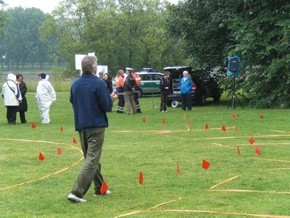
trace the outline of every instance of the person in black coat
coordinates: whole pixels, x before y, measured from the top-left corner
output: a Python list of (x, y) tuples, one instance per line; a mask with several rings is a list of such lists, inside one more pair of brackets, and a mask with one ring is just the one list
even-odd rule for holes
[(24, 81), (23, 80), (23, 75), (19, 74), (16, 75), (17, 83), (19, 84), (19, 88), (22, 96), (22, 100), (19, 104), (19, 110), (21, 123), (26, 123), (27, 121), (26, 122), (25, 112), (27, 111), (28, 107), (26, 96), (25, 96), (27, 91), (27, 87)]
[(168, 96), (170, 93), (170, 83), (168, 77), (167, 73), (166, 75), (165, 73), (160, 81), (159, 87), (161, 91), (161, 99), (160, 108), (160, 112), (167, 112), (167, 102)]
[(106, 84), (106, 86), (110, 94), (112, 94), (113, 90), (112, 83), (112, 78), (109, 73), (106, 73), (104, 77), (105, 80), (104, 80)]

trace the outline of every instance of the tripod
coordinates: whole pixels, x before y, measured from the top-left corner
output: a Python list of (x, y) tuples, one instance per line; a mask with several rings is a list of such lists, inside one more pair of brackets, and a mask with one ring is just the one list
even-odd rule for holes
[(233, 79), (233, 83), (232, 96), (231, 101), (228, 106), (229, 109), (229, 107), (232, 103), (232, 108), (235, 109), (236, 107), (236, 100), (237, 100), (243, 110), (243, 107), (241, 103), (235, 93), (235, 77), (236, 77), (234, 74)]

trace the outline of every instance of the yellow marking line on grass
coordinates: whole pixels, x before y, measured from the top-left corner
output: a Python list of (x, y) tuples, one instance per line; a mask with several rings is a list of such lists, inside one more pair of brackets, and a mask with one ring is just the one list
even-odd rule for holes
[(211, 187), (210, 190), (215, 189), (213, 188), (217, 188), (216, 187), (231, 181), (239, 177), (240, 176), (236, 176), (232, 177), (221, 182)]
[[(171, 201), (164, 202), (154, 206), (146, 210), (139, 210), (131, 212), (125, 214), (119, 215), (113, 218), (117, 218), (124, 217), (134, 215), (140, 213), (146, 212), (152, 210), (156, 208), (162, 207), (164, 205), (172, 203), (178, 201), (176, 200), (169, 200)], [(181, 200), (181, 197), (178, 199)]]
[[(232, 215), (247, 216), (254, 217), (273, 218), (290, 218), (290, 216), (284, 215), (279, 215), (259, 214), (245, 213), (235, 212), (221, 211), (201, 210), (195, 210), (187, 209), (183, 210), (171, 209), (163, 209), (165, 210), (159, 209), (155, 209), (171, 203), (178, 201), (176, 200), (172, 200), (157, 205), (146, 210), (140, 210), (134, 211), (124, 214), (123, 214), (113, 217), (116, 218), (126, 217), (142, 213), (158, 212), (163, 213), (177, 213), (182, 214), (186, 213), (195, 214), (208, 214), (227, 215)], [(231, 179), (233, 179), (237, 177), (238, 176), (230, 178)], [(178, 199), (181, 200), (181, 197)]]
[[(21, 186), (39, 181), (50, 177), (61, 173), (72, 168), (80, 163), (83, 159), (83, 156), (81, 159), (69, 166), (65, 168), (59, 170), (55, 172), (44, 176), (40, 178), (23, 182), (17, 184), (2, 188), (0, 188), (0, 191), (6, 190), (14, 188)], [(48, 141), (35, 140), (21, 139), (2, 138), (0, 138), (0, 140), (11, 141), (28, 142), (41, 143), (52, 144), (56, 144), (65, 145), (77, 150), (82, 154), (83, 154), (81, 149), (79, 148), (77, 148), (69, 144), (56, 142)]]
[(249, 158), (251, 159), (263, 161), (267, 161), (278, 162), (289, 163), (290, 161), (290, 160), (285, 160), (273, 159), (259, 158)]
[(290, 195), (290, 192), (273, 191), (268, 191), (254, 190), (250, 190), (234, 189), (215, 189), (217, 190), (212, 190), (210, 191), (217, 192), (229, 192), (244, 193), (259, 193), (274, 194), (285, 194)]
[(246, 213), (232, 212), (220, 211), (216, 211), (198, 210), (172, 210), (168, 209), (170, 210), (158, 210), (161, 212), (179, 213), (185, 213), (204, 214), (209, 214), (226, 215), (233, 215), (246, 216), (255, 217), (272, 218), (290, 218), (290, 216), (284, 215), (277, 215), (259, 214), (250, 214)]

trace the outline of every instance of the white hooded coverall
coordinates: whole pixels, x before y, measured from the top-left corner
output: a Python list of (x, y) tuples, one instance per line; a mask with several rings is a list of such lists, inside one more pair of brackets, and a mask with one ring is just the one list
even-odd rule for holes
[(54, 89), (50, 82), (48, 81), (49, 77), (50, 76), (46, 75), (46, 78), (39, 81), (37, 86), (36, 95), (37, 100), (40, 113), (42, 119), (42, 123), (46, 124), (49, 123), (50, 123), (50, 119), (49, 115), (50, 107), (53, 101), (56, 101), (56, 94)]

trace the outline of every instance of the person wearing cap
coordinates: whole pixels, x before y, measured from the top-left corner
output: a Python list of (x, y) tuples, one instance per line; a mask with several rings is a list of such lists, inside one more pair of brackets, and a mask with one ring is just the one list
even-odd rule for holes
[(95, 76), (97, 72), (97, 58), (94, 56), (85, 56), (81, 63), (83, 75), (72, 82), (70, 93), (70, 101), (72, 105), (74, 113), (75, 130), (78, 131), (84, 158), (84, 162), (82, 167), (70, 193), (67, 198), (70, 201), (74, 203), (83, 203), (87, 201), (83, 197), (88, 191), (92, 183), (94, 184), (94, 194), (95, 196), (99, 195), (110, 194), (110, 189), (105, 190), (101, 189), (104, 181), (101, 171), (101, 165), (100, 161), (101, 157), (105, 134), (105, 128), (109, 126), (107, 114), (113, 108), (113, 102), (116, 97), (115, 93), (110, 94), (105, 85), (105, 83)]
[(28, 106), (26, 96), (27, 88), (26, 84), (23, 80), (23, 75), (21, 74), (17, 74), (16, 76), (17, 82), (19, 86), (22, 97), (22, 101), (19, 104), (19, 111), (21, 123), (26, 123), (25, 111), (26, 112), (28, 108)]
[(136, 114), (137, 113), (136, 108), (134, 97), (134, 94), (136, 83), (135, 79), (132, 74), (133, 73), (133, 69), (131, 68), (126, 68), (126, 74), (127, 74), (124, 85), (124, 91), (125, 103), (127, 111), (127, 114), (131, 114), (131, 108), (133, 113), (134, 114)]
[(15, 125), (16, 123), (16, 116), (19, 106), (19, 102), (23, 101), (22, 100), (22, 98), (20, 90), (18, 85), (16, 82), (16, 76), (13, 74), (11, 73), (7, 75), (7, 82), (4, 83), (2, 87), (2, 97), (4, 101), (4, 105), (6, 106), (7, 110), (6, 117), (9, 125)]
[(49, 77), (49, 75), (44, 74), (46, 73), (42, 73), (38, 75), (39, 80), (36, 91), (36, 96), (39, 109), (42, 121), (42, 124), (49, 124), (51, 120), (50, 121), (50, 116), (49, 114), (51, 105), (53, 101), (56, 101), (56, 94), (54, 89), (50, 82), (48, 81)]

